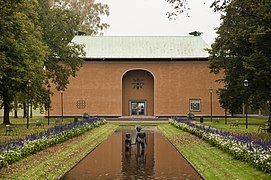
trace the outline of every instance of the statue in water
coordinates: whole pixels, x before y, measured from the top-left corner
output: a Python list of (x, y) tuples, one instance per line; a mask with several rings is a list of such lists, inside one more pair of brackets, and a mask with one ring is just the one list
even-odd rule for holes
[(142, 129), (139, 125), (137, 128), (136, 126), (137, 133), (135, 142), (137, 145), (138, 150), (141, 146), (142, 151), (143, 150), (145, 150), (145, 146), (147, 143), (146, 137), (146, 133), (145, 132), (141, 132)]
[(125, 136), (125, 150), (128, 151), (130, 150), (132, 145), (137, 145), (138, 149), (140, 149), (140, 146), (142, 150), (145, 150), (145, 146), (147, 143), (146, 133), (145, 132), (141, 132), (142, 128), (139, 126), (137, 126), (136, 129), (137, 132), (136, 135), (135, 143), (132, 143), (131, 135), (130, 133), (126, 133)]
[(125, 144), (125, 150), (128, 151), (131, 149), (132, 142), (130, 133), (126, 133), (125, 137), (126, 135)]
[(131, 157), (132, 145), (137, 145), (136, 161), (137, 163), (138, 168), (144, 168), (146, 164), (146, 159), (145, 148), (147, 143), (146, 134), (146, 133), (141, 131), (142, 129), (143, 128), (139, 127), (140, 126), (136, 127), (136, 134), (135, 143), (132, 143), (131, 133), (126, 133), (125, 136), (125, 154), (126, 166), (130, 166), (129, 165), (131, 162)]

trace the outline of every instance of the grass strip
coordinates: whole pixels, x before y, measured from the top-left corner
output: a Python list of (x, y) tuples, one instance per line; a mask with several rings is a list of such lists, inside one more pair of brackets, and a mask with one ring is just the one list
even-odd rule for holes
[(169, 139), (188, 161), (207, 179), (239, 179), (254, 180), (259, 179), (263, 180), (266, 179), (270, 179), (270, 175), (259, 170), (249, 164), (235, 159), (230, 155), (222, 151), (199, 138), (186, 132), (180, 130), (169, 124), (159, 124), (159, 128), (165, 136)]
[(82, 135), (55, 146), (47, 149), (29, 157), (22, 160), (18, 162), (0, 170), (1, 175), (0, 176), (1, 179), (56, 179), (76, 163), (86, 155), (92, 150), (100, 143), (105, 140), (108, 136), (114, 132), (118, 126), (111, 124), (107, 123), (99, 127), (87, 132)]

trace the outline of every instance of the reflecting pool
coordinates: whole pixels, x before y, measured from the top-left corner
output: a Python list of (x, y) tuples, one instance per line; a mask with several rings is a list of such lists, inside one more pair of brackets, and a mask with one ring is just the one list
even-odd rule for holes
[(145, 131), (147, 135), (147, 145), (145, 151), (138, 149), (136, 145), (133, 145), (131, 149), (127, 151), (124, 142), (126, 133), (130, 133), (134, 143), (136, 132), (134, 127), (129, 128), (125, 127), (115, 132), (103, 142), (61, 178), (66, 180), (75, 179), (142, 179), (202, 179), (195, 169), (191, 166), (175, 148), (155, 127), (143, 127), (143, 131)]

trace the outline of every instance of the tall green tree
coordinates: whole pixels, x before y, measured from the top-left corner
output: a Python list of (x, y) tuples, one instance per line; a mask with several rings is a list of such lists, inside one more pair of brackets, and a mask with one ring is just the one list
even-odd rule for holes
[(11, 109), (14, 98), (14, 94), (26, 91), (26, 82), (31, 79), (34, 82), (39, 80), (36, 74), (42, 73), (42, 68), (47, 56), (48, 51), (47, 47), (42, 40), (42, 30), (39, 25), (38, 20), (38, 15), (35, 10), (38, 5), (38, 2), (34, 0), (30, 1), (24, 0), (12, 0), (10, 1), (0, 0), (0, 95), (2, 99), (2, 105), (4, 108), (4, 114), (3, 123), (8, 124), (10, 123), (9, 118), (9, 113)]
[(84, 55), (83, 48), (81, 45), (77, 45), (71, 42), (74, 36), (75, 31), (78, 31), (80, 19), (78, 14), (73, 11), (69, 10), (65, 10), (58, 8), (52, 8), (48, 1), (39, 0), (40, 4), (40, 8), (38, 9), (40, 16), (40, 21), (43, 31), (43, 39), (44, 43), (48, 46), (50, 52), (48, 58), (44, 64), (46, 68), (45, 71), (48, 79), (55, 85), (58, 90), (65, 90), (69, 82), (68, 79), (71, 76), (75, 76), (80, 67), (81, 67), (83, 62), (80, 57), (80, 56)]
[[(271, 5), (271, 1), (267, 0), (248, 0), (244, 1), (238, 0), (230, 2), (223, 10), (225, 14), (222, 17), (222, 23), (217, 32), (218, 36), (209, 51), (210, 55), (209, 60), (211, 71), (212, 73), (224, 72), (224, 77), (223, 81), (227, 86), (227, 90), (223, 89), (219, 91), (222, 107), (228, 108), (233, 113), (241, 107), (243, 102), (248, 103), (250, 107), (254, 109), (260, 108), (267, 103), (266, 102), (271, 100), (271, 95), (270, 91), (271, 85), (271, 74), (270, 70), (271, 66), (271, 15), (270, 11)], [(243, 83), (246, 78), (249, 83), (249, 87), (245, 88)]]
[(108, 16), (109, 14), (109, 9), (108, 5), (100, 3), (95, 3), (95, 1), (93, 0), (79, 0), (81, 1), (75, 0), (54, 0), (52, 1), (52, 5), (55, 9), (56, 8), (64, 9), (72, 11), (78, 14), (79, 20), (79, 26), (78, 31), (84, 32), (88, 35), (95, 35), (100, 34), (102, 35), (103, 30), (107, 29), (110, 25), (104, 22), (103, 23), (102, 17), (104, 16)]
[[(80, 57), (84, 55), (83, 46), (75, 44), (71, 42), (75, 33), (80, 30), (84, 30), (82, 24), (88, 24), (86, 32), (89, 34), (98, 34), (98, 32), (107, 27), (107, 24), (101, 23), (101, 16), (108, 13), (108, 7), (104, 5), (91, 6), (94, 10), (87, 8), (89, 22), (82, 20), (83, 18), (78, 11), (81, 8), (63, 8), (52, 6), (52, 0), (12, 0), (10, 1), (0, 0), (0, 94), (1, 106), (4, 107), (4, 123), (9, 124), (9, 113), (12, 107), (14, 101), (14, 97), (18, 96), (18, 102), (22, 103), (29, 99), (34, 107), (44, 107), (44, 104), (48, 104), (48, 92), (45, 87), (49, 83), (53, 83), (58, 90), (65, 90), (69, 82), (69, 76), (75, 76), (83, 62)], [(27, 82), (31, 79), (31, 87), (27, 88)]]

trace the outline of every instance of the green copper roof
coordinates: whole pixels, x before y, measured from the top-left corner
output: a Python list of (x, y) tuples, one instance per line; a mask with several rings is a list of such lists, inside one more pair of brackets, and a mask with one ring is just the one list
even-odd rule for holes
[(208, 58), (208, 52), (204, 49), (209, 48), (207, 43), (199, 36), (75, 36), (72, 41), (78, 44), (84, 44), (85, 48), (86, 56), (83, 58), (97, 59), (124, 58), (170, 58), (174, 59), (193, 58)]

